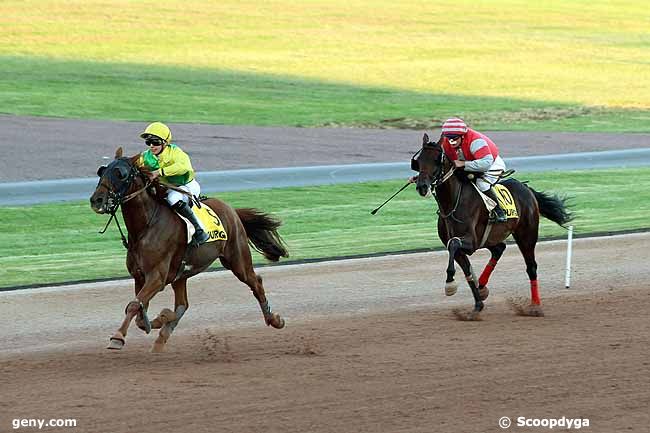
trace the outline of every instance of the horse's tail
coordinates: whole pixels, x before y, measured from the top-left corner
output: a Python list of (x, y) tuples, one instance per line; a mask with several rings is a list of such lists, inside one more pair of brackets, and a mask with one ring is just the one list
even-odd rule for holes
[(269, 260), (275, 262), (279, 261), (280, 257), (288, 257), (289, 255), (285, 243), (277, 231), (282, 222), (256, 209), (250, 208), (239, 208), (235, 210), (241, 221), (245, 229), (248, 239), (249, 244)]
[(568, 199), (565, 197), (561, 197), (557, 195), (554, 195), (543, 192), (539, 192), (528, 186), (528, 187), (533, 193), (539, 205), (540, 214), (544, 217), (564, 227), (566, 223), (572, 221), (574, 217), (570, 211), (567, 203)]

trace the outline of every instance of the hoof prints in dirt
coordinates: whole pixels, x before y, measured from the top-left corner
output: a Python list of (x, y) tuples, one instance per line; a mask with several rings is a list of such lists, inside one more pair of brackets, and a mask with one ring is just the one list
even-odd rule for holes
[(295, 342), (292, 347), (287, 349), (284, 353), (286, 355), (313, 356), (318, 356), (323, 354), (314, 338), (300, 336), (294, 340)]
[(527, 299), (520, 297), (518, 298), (508, 298), (507, 302), (512, 310), (519, 316), (532, 317), (544, 317), (544, 313), (541, 305), (530, 304)]
[(480, 312), (477, 312), (473, 310), (468, 311), (460, 308), (456, 308), (452, 310), (453, 317), (460, 321), (481, 321), (483, 320)]
[(202, 345), (202, 350), (211, 361), (232, 362), (234, 361), (234, 356), (230, 346), (229, 335), (220, 336), (210, 330), (206, 329), (200, 337)]
[(212, 362), (223, 362), (227, 363), (248, 361), (256, 359), (269, 358), (275, 358), (283, 356), (319, 356), (324, 353), (319, 346), (316, 338), (309, 336), (285, 336), (281, 338), (273, 338), (263, 337), (252, 339), (229, 335), (217, 335), (216, 331), (206, 329), (199, 337), (203, 361)]

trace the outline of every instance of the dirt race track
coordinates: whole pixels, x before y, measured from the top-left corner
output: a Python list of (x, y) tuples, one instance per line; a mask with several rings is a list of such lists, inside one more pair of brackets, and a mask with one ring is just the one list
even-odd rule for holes
[[(249, 290), (227, 272), (204, 274), (190, 281), (190, 309), (170, 340), (166, 354), (149, 353), (154, 336), (145, 336), (133, 326), (121, 353), (102, 349), (121, 319), (124, 306), (132, 297), (131, 283), (124, 282), (0, 293), (3, 324), (0, 330), (0, 431), (12, 431), (13, 418), (77, 419), (77, 428), (44, 428), (40, 431), (114, 432), (432, 432), (548, 431), (548, 427), (499, 429), (500, 417), (552, 418), (589, 419), (588, 432), (648, 432), (650, 399), (650, 330), (647, 307), (650, 296), (649, 233), (575, 241), (572, 289), (564, 289), (565, 242), (557, 241), (540, 244), (537, 251), (545, 318), (518, 317), (509, 307), (508, 297), (530, 296), (523, 261), (514, 245), (510, 245), (492, 278), (490, 296), (481, 322), (457, 322), (450, 312), (454, 306), (471, 307), (470, 292), (464, 283), (453, 298), (443, 297), (445, 254), (425, 253), (262, 269), (270, 301), (288, 321), (285, 330), (267, 329)], [(149, 311), (152, 316), (172, 300), (169, 289), (157, 296)], [(472, 260), (480, 271), (488, 256), (478, 252)]]
[[(248, 289), (227, 272), (204, 274), (189, 281), (190, 309), (168, 343), (167, 353), (155, 355), (148, 352), (154, 339), (132, 326), (124, 351), (112, 353), (104, 349), (134, 291), (127, 281), (0, 293), (0, 432), (23, 431), (128, 433), (275, 432), (445, 432), (549, 431), (542, 427), (516, 427), (517, 417), (589, 419), (588, 432), (648, 432), (650, 424), (650, 322), (647, 315), (650, 298), (650, 233), (575, 241), (571, 290), (564, 289), (565, 242), (542, 243), (537, 248), (541, 291), (546, 316), (540, 319), (514, 315), (506, 299), (530, 294), (523, 259), (511, 244), (491, 278), (491, 293), (481, 322), (459, 322), (450, 314), (453, 307), (471, 308), (471, 296), (464, 282), (454, 298), (443, 295), (445, 253), (430, 253), (261, 269), (271, 304), (287, 319), (287, 327), (280, 331), (265, 327), (256, 304)], [(250, 166), (250, 154), (264, 154), (262, 166), (299, 165), (407, 160), (422, 132), (174, 125), (174, 130), (191, 151), (200, 171)], [(92, 176), (98, 164), (113, 154), (116, 144), (131, 143), (130, 152), (141, 151), (136, 138), (140, 124), (0, 116), (0, 144), (12, 145), (12, 166), (0, 164), (0, 182)], [(507, 156), (648, 147), (649, 135), (504, 133), (495, 137)], [(77, 427), (12, 429), (14, 419), (76, 419)], [(169, 289), (156, 297), (149, 310), (152, 317), (172, 301)], [(482, 251), (471, 258), (478, 273), (488, 259)], [(513, 419), (513, 427), (502, 431), (497, 424), (504, 415)], [(37, 158), (49, 158), (40, 171), (31, 170)]]

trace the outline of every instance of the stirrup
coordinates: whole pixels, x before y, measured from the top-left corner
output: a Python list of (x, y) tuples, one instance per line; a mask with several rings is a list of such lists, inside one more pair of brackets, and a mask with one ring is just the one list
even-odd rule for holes
[(498, 223), (507, 222), (507, 218), (506, 214), (502, 210), (502, 215), (500, 219), (499, 214), (499, 213), (493, 209), (490, 213), (490, 218), (489, 216), (490, 221)]
[[(203, 230), (197, 230), (193, 235), (192, 239), (192, 243), (197, 246), (201, 245), (207, 242), (210, 238), (208, 234)], [(204, 235), (199, 238), (199, 233), (201, 233)]]

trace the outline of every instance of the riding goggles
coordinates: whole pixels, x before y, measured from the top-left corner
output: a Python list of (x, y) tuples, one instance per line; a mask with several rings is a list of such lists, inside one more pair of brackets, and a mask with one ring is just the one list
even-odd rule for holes
[(145, 144), (150, 147), (153, 146), (160, 146), (164, 144), (164, 140), (160, 139), (162, 138), (154, 137), (150, 137), (145, 140)]

